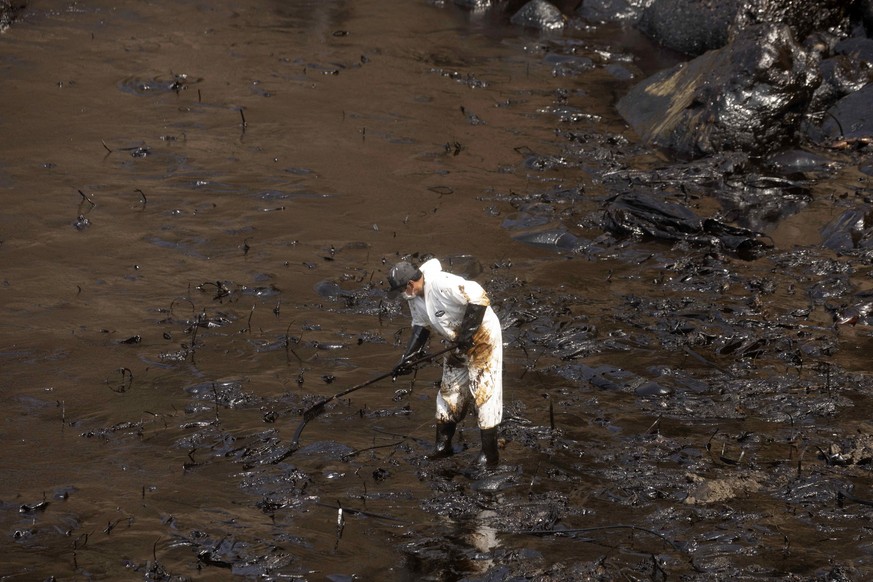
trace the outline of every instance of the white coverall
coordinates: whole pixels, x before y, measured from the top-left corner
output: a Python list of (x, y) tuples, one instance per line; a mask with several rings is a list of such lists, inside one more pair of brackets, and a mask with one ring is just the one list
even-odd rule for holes
[(474, 336), (474, 346), (464, 354), (456, 352), (445, 359), (441, 383), (436, 402), (436, 418), (438, 423), (459, 422), (466, 415), (472, 398), (477, 414), (478, 427), (483, 430), (497, 426), (502, 420), (503, 403), (502, 398), (502, 332), (498, 317), (490, 306), (490, 301), (482, 286), (475, 282), (444, 271), (437, 259), (431, 259), (419, 267), (424, 277), (424, 297), (414, 297), (408, 300), (413, 326), (423, 326), (435, 331), (449, 340), (455, 340), (468, 303), (487, 306), (481, 326)]

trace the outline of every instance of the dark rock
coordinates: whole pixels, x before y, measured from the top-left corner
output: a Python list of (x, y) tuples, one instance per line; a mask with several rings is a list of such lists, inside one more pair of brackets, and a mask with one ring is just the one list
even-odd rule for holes
[(643, 12), (638, 25), (641, 31), (663, 46), (690, 55), (699, 55), (706, 51), (722, 47), (727, 43), (730, 25), (734, 22), (742, 0), (655, 0)]
[(822, 81), (814, 93), (809, 109), (810, 121), (820, 123), (827, 109), (835, 104), (837, 100), (860, 89), (873, 79), (873, 39), (854, 36), (849, 38), (835, 40), (829, 50), (823, 50), (823, 59), (819, 68)]
[(511, 22), (514, 24), (542, 30), (558, 30), (563, 28), (566, 21), (566, 19), (562, 12), (555, 6), (545, 0), (532, 0), (527, 3), (517, 12), (511, 18)]
[(0, 0), (0, 32), (4, 31), (12, 24), (15, 19), (17, 14), (24, 6), (23, 4), (19, 5), (13, 4), (12, 0)]
[(852, 57), (852, 60), (863, 64), (868, 69), (873, 63), (873, 39), (865, 37), (851, 37), (839, 41), (835, 46), (833, 52), (838, 55), (846, 55)]
[(807, 2), (796, 0), (586, 0), (576, 13), (583, 18), (599, 22), (623, 22), (636, 24), (641, 31), (664, 47), (694, 56), (723, 46), (746, 29), (759, 24), (787, 25), (798, 41), (802, 41), (812, 34), (835, 30), (848, 25), (848, 2), (840, 0), (825, 0), (811, 5)]
[(741, 259), (755, 259), (772, 246), (762, 234), (746, 229), (732, 226), (712, 218), (701, 218), (684, 206), (659, 200), (654, 196), (639, 192), (629, 192), (616, 197), (607, 206), (603, 222), (605, 230), (621, 236), (651, 237), (667, 241), (681, 241), (704, 246), (710, 246), (737, 253)]
[(557, 249), (576, 250), (584, 246), (585, 242), (564, 229), (554, 229), (538, 232), (527, 232), (513, 237), (514, 239), (524, 243), (536, 246), (552, 247)]
[(658, 73), (638, 84), (617, 103), (618, 110), (645, 142), (671, 150), (680, 155), (694, 158), (722, 151), (740, 151), (756, 154), (770, 153), (791, 142), (820, 79), (816, 53), (804, 51), (795, 41), (788, 27), (779, 25), (755, 25), (739, 32), (728, 46), (704, 54), (687, 63)]
[(669, 387), (665, 386), (654, 381), (648, 381), (635, 388), (635, 395), (643, 397), (662, 396), (666, 396), (672, 393), (674, 391)]
[(593, 60), (587, 57), (574, 55), (565, 55), (553, 53), (548, 53), (543, 61), (553, 66), (553, 75), (556, 77), (573, 76), (595, 68)]
[(801, 41), (814, 32), (827, 30), (847, 23), (846, 19), (849, 3), (844, 0), (822, 0), (812, 3), (802, 0), (748, 0), (742, 3), (731, 31), (731, 37), (741, 35), (746, 28), (761, 24), (780, 24), (788, 26), (797, 40)]
[(831, 172), (837, 168), (837, 164), (829, 158), (822, 155), (801, 150), (785, 150), (774, 155), (766, 160), (768, 166), (774, 170), (784, 175)]
[(859, 62), (844, 55), (839, 55), (823, 60), (819, 68), (822, 79), (821, 83), (814, 93), (810, 108), (812, 113), (825, 110), (841, 98), (860, 89), (873, 80), (873, 70), (865, 66), (859, 66)]
[(822, 230), (823, 245), (827, 248), (843, 253), (856, 249), (869, 249), (873, 240), (873, 213), (870, 208), (855, 208), (846, 211), (826, 225)]
[(643, 12), (655, 0), (583, 0), (582, 4), (577, 10), (577, 15), (592, 22), (616, 22), (635, 23), (639, 21)]
[(489, 7), (491, 4), (491, 0), (454, 0), (454, 4), (463, 7), (473, 9), (477, 9)]
[(873, 137), (873, 84), (868, 84), (860, 90), (850, 94), (839, 100), (830, 110), (819, 128), (810, 130), (810, 136), (817, 141), (833, 139), (860, 140), (868, 140)]

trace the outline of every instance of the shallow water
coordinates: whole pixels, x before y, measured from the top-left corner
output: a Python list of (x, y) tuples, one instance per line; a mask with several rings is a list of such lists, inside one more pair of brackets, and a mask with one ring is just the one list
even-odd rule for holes
[[(646, 579), (662, 571), (686, 576), (817, 575), (837, 565), (869, 573), (865, 505), (836, 503), (838, 489), (866, 498), (871, 479), (864, 466), (836, 467), (815, 458), (818, 450), (865, 433), (870, 411), (865, 373), (871, 340), (864, 327), (835, 331), (825, 304), (804, 291), (820, 280), (809, 266), (780, 253), (808, 249), (830, 269), (819, 278), (851, 281), (834, 303), (870, 286), (868, 269), (819, 249), (819, 229), (847, 206), (833, 192), (859, 190), (852, 168), (830, 177), (794, 214), (764, 225), (779, 252), (774, 259), (730, 261), (721, 293), (708, 287), (719, 271), (684, 278), (678, 265), (696, 252), (655, 242), (567, 249), (524, 243), (524, 234), (568, 231), (587, 241), (600, 235), (591, 217), (611, 194), (610, 174), (625, 168), (647, 170), (667, 160), (637, 145), (612, 105), (635, 80), (678, 61), (621, 27), (574, 24), (562, 34), (545, 35), (511, 26), (494, 11), (470, 12), (447, 2), (258, 2), (34, 3), (0, 39), (0, 184), (5, 208), (0, 216), (0, 392), (3, 396), (0, 508), (3, 580), (148, 578), (429, 579), (522, 575), (547, 579)], [(459, 442), (471, 448), (440, 464), (421, 460), (432, 444), (435, 365), (395, 384), (380, 382), (334, 403), (302, 433), (301, 448), (279, 463), (305, 407), (389, 370), (405, 344), (406, 317), (379, 291), (386, 267), (405, 253), (428, 253), (487, 284), (506, 324), (506, 446), (500, 471), (490, 478), (465, 469), (479, 442), (472, 421), (463, 425)], [(757, 485), (711, 505), (688, 505), (693, 474), (716, 480), (729, 476)], [(781, 324), (789, 330), (766, 337), (770, 360), (736, 356), (735, 332)], [(709, 344), (668, 345), (675, 321), (696, 321)], [(581, 164), (564, 151), (567, 131), (583, 134)], [(786, 344), (804, 354), (809, 366), (785, 364), (778, 353)], [(718, 212), (722, 202), (703, 194), (692, 205), (703, 214)], [(773, 281), (775, 292), (757, 294), (751, 281)], [(531, 532), (591, 528), (572, 537)], [(784, 320), (793, 310), (808, 310), (801, 322)], [(788, 390), (771, 394), (771, 381)]]

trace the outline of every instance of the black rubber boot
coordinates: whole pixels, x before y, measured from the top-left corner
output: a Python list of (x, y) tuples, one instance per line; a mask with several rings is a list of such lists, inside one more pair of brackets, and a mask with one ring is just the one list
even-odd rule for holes
[(482, 451), (476, 460), (477, 464), (492, 468), (497, 466), (499, 462), (499, 458), (497, 438), (497, 426), (492, 428), (480, 430), (482, 446)]
[(451, 441), (456, 429), (456, 423), (451, 422), (447, 423), (437, 423), (436, 428), (436, 442), (434, 451), (427, 457), (431, 459), (439, 459), (451, 456), (454, 452), (452, 446)]

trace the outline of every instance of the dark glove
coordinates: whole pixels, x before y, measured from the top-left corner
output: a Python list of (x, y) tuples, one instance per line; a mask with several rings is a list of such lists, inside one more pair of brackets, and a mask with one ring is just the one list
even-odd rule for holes
[(472, 348), (474, 335), (479, 329), (483, 320), (487, 306), (479, 305), (470, 303), (467, 306), (456, 336), (455, 342), (461, 352), (467, 352)]
[(391, 374), (392, 378), (395, 379), (400, 376), (411, 374), (413, 370), (412, 366), (407, 365), (404, 363), (400, 363), (393, 368)]
[(467, 366), (467, 362), (463, 353), (456, 349), (451, 352), (447, 358), (446, 365), (456, 368), (463, 368)]
[(422, 351), (430, 335), (430, 330), (422, 326), (413, 326), (409, 343), (405, 352), (398, 363), (392, 371), (392, 377), (396, 378), (397, 376), (412, 374), (413, 368), (407, 363)]

